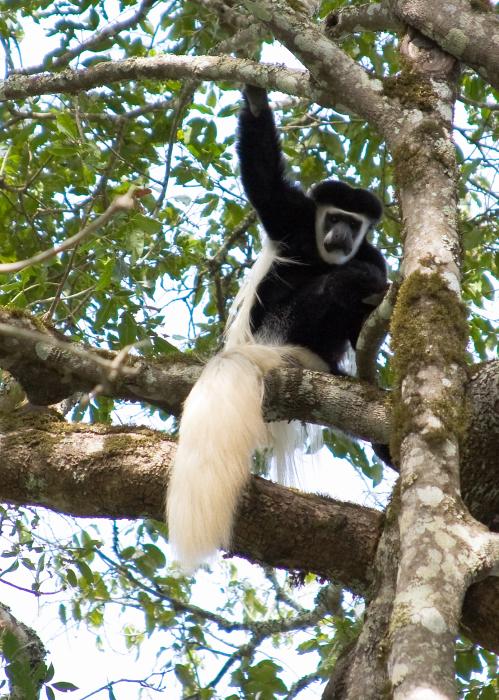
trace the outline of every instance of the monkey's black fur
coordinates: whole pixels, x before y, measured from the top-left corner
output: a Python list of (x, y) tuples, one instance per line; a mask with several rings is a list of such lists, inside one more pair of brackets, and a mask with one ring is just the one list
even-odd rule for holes
[[(365, 239), (365, 233), (376, 224), (382, 214), (382, 205), (374, 193), (334, 180), (324, 181), (315, 186), (309, 196), (297, 185), (289, 181), (285, 174), (285, 165), (273, 116), (264, 91), (247, 87), (244, 105), (240, 113), (237, 149), (239, 156), (242, 180), (247, 197), (255, 208), (268, 236), (276, 245), (276, 258), (259, 284), (250, 315), (251, 330), (257, 339), (268, 339), (274, 343), (304, 346), (324, 359), (332, 374), (342, 374), (339, 364), (348, 347), (348, 341), (355, 347), (364, 321), (374, 306), (366, 302), (371, 295), (381, 295), (387, 288), (386, 265), (382, 254)], [(359, 229), (361, 220), (366, 222), (362, 232), (363, 239), (353, 257), (340, 264), (329, 263), (317, 243), (317, 211), (321, 208), (333, 207), (342, 211), (334, 218)]]
[[(247, 283), (242, 289), (226, 333), (224, 349), (208, 362), (186, 401), (180, 426), (178, 446), (168, 488), (168, 521), (171, 545), (186, 569), (192, 570), (220, 547), (229, 548), (236, 509), (251, 472), (251, 461), (254, 450), (270, 443), (279, 448), (279, 424), (269, 427), (265, 422), (262, 409), (265, 374), (292, 361), (310, 369), (329, 369), (332, 373), (341, 374), (339, 364), (350, 342), (355, 347), (363, 321), (373, 308), (372, 296), (384, 292), (386, 285), (386, 268), (382, 254), (365, 240), (366, 233), (380, 218), (382, 210), (379, 200), (370, 192), (335, 181), (320, 182), (308, 196), (286, 178), (278, 136), (265, 91), (247, 86), (245, 93), (247, 102), (240, 115), (238, 150), (244, 187), (248, 197), (256, 209), (271, 241), (251, 272)], [(288, 466), (284, 458), (283, 475), (286, 479)]]

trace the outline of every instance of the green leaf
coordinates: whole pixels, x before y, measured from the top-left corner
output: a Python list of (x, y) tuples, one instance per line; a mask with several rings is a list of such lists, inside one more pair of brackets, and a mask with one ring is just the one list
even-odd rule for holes
[(90, 567), (83, 561), (80, 560), (75, 562), (75, 563), (81, 574), (87, 583), (92, 584), (94, 581), (94, 575)]
[(64, 681), (60, 681), (52, 684), (52, 687), (56, 690), (60, 692), (72, 692), (79, 689), (78, 686), (75, 685), (69, 682)]
[(166, 564), (166, 558), (163, 551), (158, 547), (154, 545), (150, 544), (144, 544), (144, 550), (147, 554), (149, 558), (153, 560), (157, 568), (163, 568)]
[(188, 688), (190, 687), (192, 680), (192, 675), (190, 670), (188, 666), (183, 664), (176, 664), (174, 668), (174, 672), (176, 677), (182, 685), (183, 687)]
[(78, 580), (76, 574), (73, 569), (69, 569), (66, 571), (66, 575), (65, 577), (68, 583), (71, 587), (76, 588), (78, 585)]
[(127, 547), (120, 551), (120, 554), (121, 558), (125, 560), (129, 560), (134, 558), (141, 553), (139, 551), (136, 547), (132, 546)]
[(146, 235), (144, 231), (140, 229), (135, 228), (128, 231), (127, 238), (127, 249), (131, 252), (132, 258), (132, 265), (136, 264), (142, 255), (144, 250), (145, 242)]
[(56, 124), (59, 131), (71, 139), (76, 141), (78, 137), (78, 132), (76, 124), (73, 116), (68, 113), (64, 112), (58, 112), (56, 115)]
[(480, 690), (478, 697), (478, 700), (497, 700), (498, 694), (498, 688), (491, 685), (488, 685)]
[(67, 621), (66, 608), (64, 604), (60, 604), (58, 609), (59, 613), (59, 618), (64, 625), (66, 625)]
[(137, 325), (133, 317), (130, 313), (126, 312), (122, 316), (118, 328), (120, 344), (122, 347), (135, 343), (137, 339)]
[(145, 232), (150, 236), (153, 236), (162, 232), (162, 224), (158, 219), (152, 218), (139, 213), (139, 214), (134, 215), (133, 220), (134, 224)]
[(19, 652), (20, 648), (20, 643), (17, 637), (7, 628), (3, 633), (0, 639), (3, 654), (7, 657), (8, 660), (12, 660), (15, 655)]

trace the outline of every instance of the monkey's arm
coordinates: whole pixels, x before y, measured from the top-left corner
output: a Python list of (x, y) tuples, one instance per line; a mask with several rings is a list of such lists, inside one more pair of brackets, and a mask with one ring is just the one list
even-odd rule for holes
[(327, 309), (333, 305), (339, 308), (354, 314), (368, 315), (377, 304), (374, 298), (379, 297), (379, 302), (387, 288), (386, 272), (375, 264), (356, 259), (354, 259), (343, 265), (334, 266), (330, 272), (319, 276), (314, 279), (300, 291), (300, 310), (307, 304), (311, 307)]
[(310, 227), (315, 227), (315, 205), (299, 186), (290, 182), (285, 175), (285, 164), (273, 115), (268, 102), (266, 90), (247, 85), (243, 94), (244, 104), (239, 117), (239, 131), (237, 149), (239, 157), (242, 181), (247, 197), (255, 208), (269, 237), (274, 240), (290, 243), (290, 239), (298, 231), (304, 236), (310, 237)]
[(316, 276), (303, 286), (293, 295), (291, 313), (286, 317), (289, 324), (289, 342), (304, 345), (324, 356), (329, 356), (333, 373), (338, 373), (337, 363), (345, 351), (344, 342), (349, 339), (354, 349), (364, 321), (375, 306), (365, 302), (366, 298), (386, 290), (386, 278), (384, 272), (374, 265), (355, 260), (340, 266), (336, 266), (328, 273)]

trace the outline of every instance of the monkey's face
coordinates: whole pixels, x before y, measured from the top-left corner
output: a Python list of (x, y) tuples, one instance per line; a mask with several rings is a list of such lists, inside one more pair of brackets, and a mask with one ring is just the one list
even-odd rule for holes
[(316, 238), (319, 255), (326, 263), (340, 265), (345, 263), (355, 255), (367, 232), (371, 226), (370, 220), (359, 214), (349, 212), (330, 206), (318, 206), (316, 220)]

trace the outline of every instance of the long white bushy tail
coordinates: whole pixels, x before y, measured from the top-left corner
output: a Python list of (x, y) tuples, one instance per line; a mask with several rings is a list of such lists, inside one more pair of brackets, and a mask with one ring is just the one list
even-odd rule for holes
[(178, 447), (168, 487), (167, 510), (170, 543), (184, 570), (193, 570), (219, 548), (227, 548), (230, 543), (233, 519), (240, 495), (249, 478), (253, 451), (268, 444), (268, 431), (262, 415), (262, 402), (264, 390), (264, 377), (269, 371), (283, 365), (286, 357), (293, 354), (294, 348), (248, 344), (227, 349), (209, 361), (186, 401), (180, 426)]
[(317, 463), (309, 460), (306, 465), (306, 474), (304, 459), (306, 454), (312, 457), (323, 447), (323, 432), (320, 426), (299, 421), (298, 420), (273, 422), (268, 424), (269, 440), (272, 449), (271, 453), (272, 458), (269, 464), (269, 475), (271, 479), (282, 485), (307, 491), (307, 482), (306, 475), (310, 473)]

